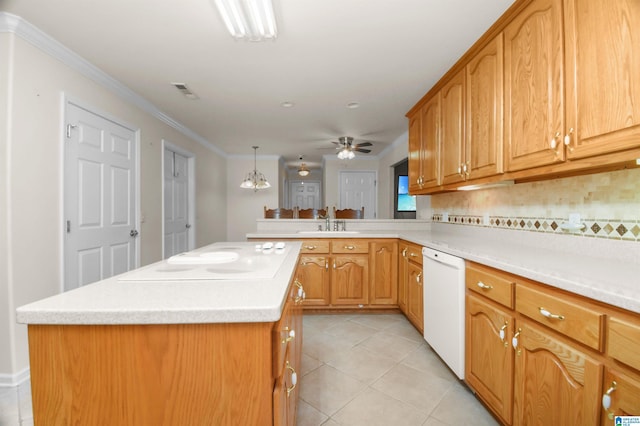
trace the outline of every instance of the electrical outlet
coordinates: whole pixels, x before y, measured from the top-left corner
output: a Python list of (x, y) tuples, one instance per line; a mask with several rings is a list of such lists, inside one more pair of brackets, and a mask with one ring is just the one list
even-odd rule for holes
[(449, 220), (449, 216), (448, 212), (444, 212), (446, 213), (442, 213), (442, 222), (448, 222)]
[(490, 217), (488, 213), (485, 213), (483, 216), (483, 225), (485, 226), (489, 226), (490, 224)]

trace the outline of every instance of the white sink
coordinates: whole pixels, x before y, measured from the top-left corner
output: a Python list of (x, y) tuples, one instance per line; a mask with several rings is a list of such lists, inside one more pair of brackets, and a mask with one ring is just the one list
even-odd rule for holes
[(322, 237), (322, 236), (326, 237), (343, 236), (348, 236), (361, 233), (358, 231), (319, 231), (299, 231), (296, 233), (300, 234), (314, 236)]

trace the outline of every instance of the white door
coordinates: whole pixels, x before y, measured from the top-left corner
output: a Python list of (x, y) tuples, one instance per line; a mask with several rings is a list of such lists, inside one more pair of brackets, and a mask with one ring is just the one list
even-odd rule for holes
[(289, 183), (290, 193), (291, 208), (296, 207), (302, 209), (308, 209), (310, 208), (321, 209), (320, 184), (319, 182), (299, 181), (293, 181)]
[(164, 256), (166, 258), (189, 250), (189, 213), (188, 184), (189, 180), (188, 173), (188, 158), (185, 156), (166, 148), (165, 147), (164, 158)]
[(358, 209), (365, 208), (364, 219), (374, 219), (376, 216), (376, 172), (370, 171), (340, 171), (340, 204), (339, 209), (343, 209), (347, 208), (354, 209)]
[(136, 266), (136, 211), (136, 143), (134, 131), (72, 103), (66, 102), (66, 129), (64, 153), (64, 209), (66, 224), (64, 248), (65, 279), (64, 290), (72, 289), (131, 270)]

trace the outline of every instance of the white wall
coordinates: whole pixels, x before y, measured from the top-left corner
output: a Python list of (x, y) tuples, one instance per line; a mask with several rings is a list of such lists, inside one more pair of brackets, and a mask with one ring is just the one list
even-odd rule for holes
[(265, 175), (266, 179), (272, 186), (268, 189), (256, 191), (249, 189), (240, 188), (240, 184), (244, 179), (247, 173), (254, 169), (254, 156), (228, 156), (227, 179), (228, 183), (227, 198), (227, 241), (245, 241), (247, 233), (256, 232), (256, 219), (264, 217), (264, 206), (275, 208), (279, 206), (279, 195), (282, 185), (279, 179), (280, 175), (279, 165), (280, 163), (279, 156), (257, 156), (257, 170)]
[[(99, 111), (118, 118), (140, 130), (140, 215), (145, 218), (140, 227), (140, 265), (161, 259), (162, 191), (161, 139), (166, 139), (196, 155), (196, 191), (198, 245), (224, 239), (226, 232), (226, 163), (225, 158), (135, 106), (14, 34), (0, 33), (0, 94), (5, 94), (9, 85), (14, 97), (1, 96), (2, 104), (8, 98), (8, 105), (0, 106), (0, 129), (8, 129), (0, 141), (0, 156), (5, 157), (0, 170), (2, 174), (0, 193), (0, 215), (1, 222), (0, 239), (0, 262), (7, 262), (6, 268), (1, 268), (0, 293), (3, 316), (0, 320), (0, 375), (13, 376), (28, 366), (28, 355), (26, 325), (15, 324), (15, 307), (59, 293), (62, 287), (62, 164), (63, 94)], [(13, 73), (14, 80), (7, 85), (7, 70)]]

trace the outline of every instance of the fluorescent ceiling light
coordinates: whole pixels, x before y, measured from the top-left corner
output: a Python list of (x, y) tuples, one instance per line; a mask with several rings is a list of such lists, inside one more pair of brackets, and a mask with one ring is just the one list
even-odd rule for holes
[(277, 36), (277, 30), (273, 8), (271, 0), (213, 0), (230, 34), (235, 38), (241, 40), (256, 41), (260, 41), (268, 39), (275, 39)]

